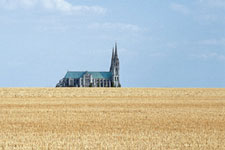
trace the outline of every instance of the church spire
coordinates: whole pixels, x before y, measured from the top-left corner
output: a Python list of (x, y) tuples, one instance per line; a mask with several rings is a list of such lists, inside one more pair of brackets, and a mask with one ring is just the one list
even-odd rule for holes
[(120, 68), (119, 65), (119, 61), (117, 49), (117, 43), (115, 43), (115, 48), (114, 57), (112, 69), (111, 73), (112, 71), (113, 86), (116, 87), (120, 87), (121, 85), (120, 86), (119, 73)]
[(112, 58), (114, 58), (114, 46), (112, 49)]
[(111, 64), (110, 69), (110, 73), (112, 71), (114, 64), (114, 60), (115, 56), (113, 55), (115, 55), (114, 51), (114, 47), (113, 46), (112, 53)]
[(118, 58), (117, 47), (117, 41), (115, 44), (115, 58)]

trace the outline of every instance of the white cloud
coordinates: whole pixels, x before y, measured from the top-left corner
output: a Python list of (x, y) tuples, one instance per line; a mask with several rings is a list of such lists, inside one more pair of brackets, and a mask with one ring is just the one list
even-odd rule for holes
[[(214, 51), (212, 48), (210, 51), (211, 52), (204, 52), (200, 54), (192, 55), (193, 57), (205, 60), (223, 60), (224, 62), (225, 58), (225, 55), (223, 50), (225, 47), (225, 38), (220, 38), (222, 39), (211, 39), (203, 40), (196, 43), (199, 44), (204, 47), (214, 47)], [(217, 47), (220, 46), (222, 51), (217, 51), (221, 49), (219, 47), (219, 49), (215, 47)]]
[(37, 27), (37, 30), (40, 31), (44, 32), (49, 31), (66, 32), (64, 31), (66, 31), (70, 28), (69, 27), (65, 25), (55, 24), (57, 25), (41, 25)]
[(221, 38), (223, 39), (215, 39), (203, 40), (198, 43), (204, 45), (208, 45), (221, 46), (225, 46), (225, 38)]
[(210, 7), (224, 8), (225, 8), (225, 0), (200, 0), (198, 1), (202, 4), (205, 4)]
[(93, 23), (95, 24), (91, 24), (89, 27), (89, 28), (100, 29), (116, 30), (125, 31), (129, 31), (138, 32), (144, 30), (139, 27), (139, 26), (131, 24), (117, 23), (101, 23), (103, 24), (99, 23)]
[(196, 9), (194, 13), (195, 14), (194, 17), (200, 22), (198, 23), (206, 24), (204, 23), (211, 24), (215, 24), (215, 22), (222, 24), (224, 24), (225, 22), (225, 12), (224, 14), (225, 6), (225, 0), (199, 0), (194, 3), (196, 5)]
[(221, 60), (225, 60), (225, 55), (214, 52), (210, 53), (196, 55), (192, 55), (195, 57), (201, 59), (207, 60), (212, 59)]
[(94, 6), (78, 5), (73, 5), (67, 1), (65, 0), (0, 0), (0, 6), (1, 6), (8, 9), (27, 8), (29, 9), (30, 8), (38, 7), (42, 8), (46, 10), (57, 11), (68, 13), (88, 13), (86, 12), (102, 14), (106, 12), (106, 9), (102, 7), (98, 6)]
[(156, 53), (151, 53), (147, 56), (151, 57), (155, 57), (153, 58), (158, 57), (162, 57), (166, 56), (166, 54), (162, 52), (154, 52)]
[(190, 10), (185, 6), (181, 4), (176, 3), (172, 3), (170, 6), (171, 9), (178, 12), (186, 15), (190, 13)]
[(217, 21), (220, 17), (218, 15), (214, 14), (203, 14), (199, 16), (200, 21), (203, 21), (201, 20), (206, 21), (213, 22)]

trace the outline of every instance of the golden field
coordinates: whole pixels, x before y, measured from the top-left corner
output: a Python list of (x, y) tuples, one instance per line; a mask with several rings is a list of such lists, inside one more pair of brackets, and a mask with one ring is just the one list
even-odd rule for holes
[(150, 149), (161, 150), (170, 149), (191, 150), (189, 149), (203, 150), (210, 149), (221, 150), (225, 150), (225, 89), (187, 89), (183, 88), (179, 89), (165, 88), (87, 88), (2, 88), (0, 91), (0, 150), (65, 150), (88, 149), (116, 149), (120, 150), (127, 149)]

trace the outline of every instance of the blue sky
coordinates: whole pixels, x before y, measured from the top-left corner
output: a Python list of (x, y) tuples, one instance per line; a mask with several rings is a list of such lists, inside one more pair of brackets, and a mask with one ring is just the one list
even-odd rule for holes
[(125, 87), (221, 87), (225, 88), (225, 0), (165, 0), (161, 1), (157, 0), (59, 0), (0, 0), (0, 45), (1, 57), (0, 62), (1, 66), (0, 83), (0, 87), (54, 87), (58, 81), (62, 78), (68, 70), (81, 71), (108, 71), (110, 64), (112, 48), (116, 40), (118, 43), (118, 49), (121, 67), (121, 84)]

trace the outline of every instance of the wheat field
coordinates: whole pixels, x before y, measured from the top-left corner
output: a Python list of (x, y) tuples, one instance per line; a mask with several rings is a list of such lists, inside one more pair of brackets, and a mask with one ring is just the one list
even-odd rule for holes
[(120, 150), (127, 149), (139, 149), (162, 150), (169, 149), (173, 150), (178, 149), (183, 150), (187, 149), (208, 150), (225, 150), (225, 89), (188, 89), (182, 88), (178, 89), (174, 88), (85, 88), (0, 88), (0, 150), (65, 150), (88, 149), (116, 149)]

